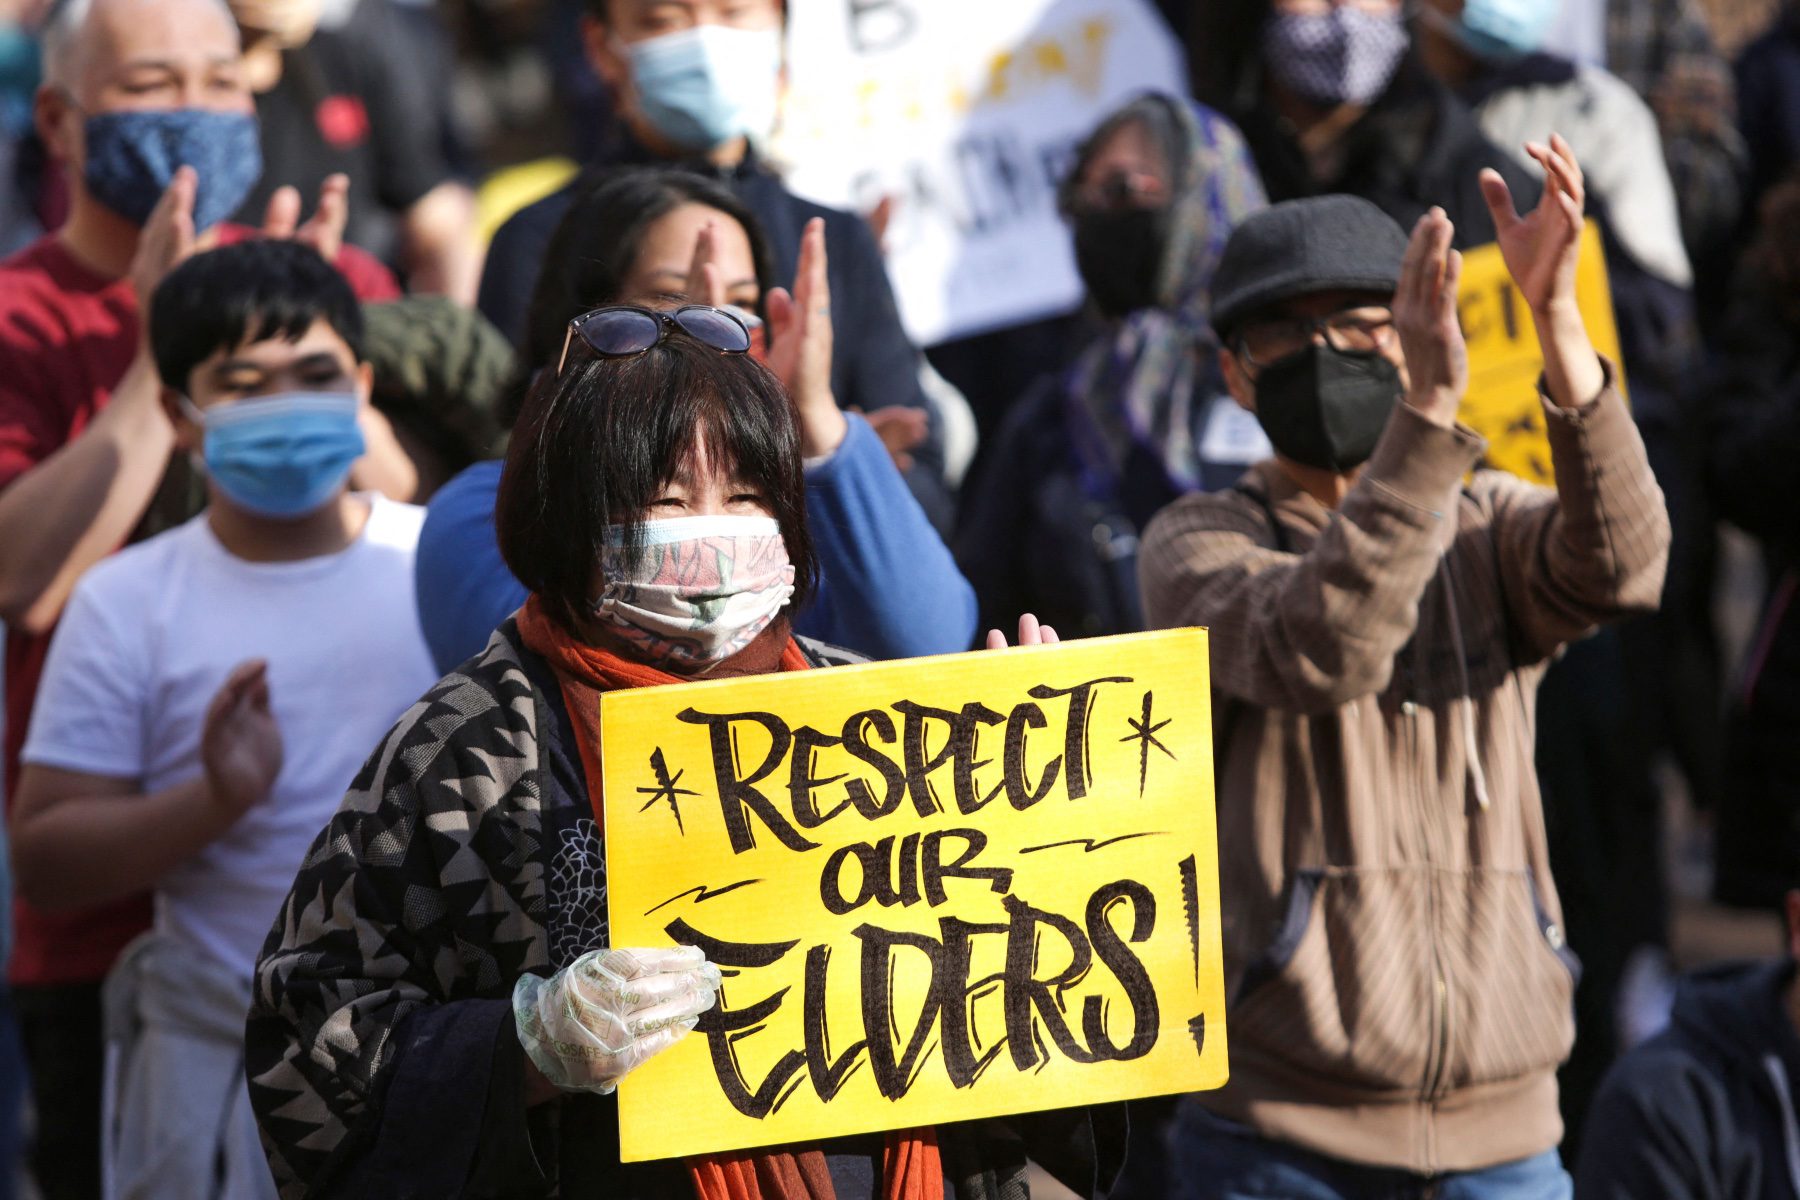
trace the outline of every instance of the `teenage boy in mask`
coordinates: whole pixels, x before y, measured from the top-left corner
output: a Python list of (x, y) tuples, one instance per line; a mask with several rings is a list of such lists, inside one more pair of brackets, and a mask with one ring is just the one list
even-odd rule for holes
[(1544, 348), (1543, 403), (1557, 474), (1556, 492), (1475, 467), (1484, 444), (1455, 418), (1469, 375), (1455, 300), (1461, 263), (1442, 209), (1420, 218), (1409, 244), (1397, 224), (1363, 200), (1336, 195), (1280, 204), (1244, 220), (1227, 244), (1212, 285), (1223, 372), (1234, 399), (1257, 415), (1276, 452), (1232, 490), (1179, 499), (1147, 529), (1139, 568), (1152, 624), (1211, 627), (1220, 842), (1240, 849), (1220, 864), (1233, 1077), (1224, 1089), (1184, 1100), (1174, 1144), (1189, 1197), (1272, 1195), (1333, 1198), (1436, 1184), (1444, 1196), (1567, 1196), (1555, 1070), (1570, 1048), (1572, 991), (1532, 755), (1535, 688), (1551, 655), (1601, 622), (1656, 606), (1670, 537), (1661, 497), (1613, 375), (1591, 345), (1573, 294), (1584, 182), (1563, 140), (1530, 150), (1550, 176), (1540, 204), (1522, 219), (1497, 173), (1480, 180), (1505, 258)]
[[(875, 237), (862, 217), (813, 204), (789, 192), (758, 156), (755, 142), (768, 136), (775, 126), (783, 61), (784, 0), (588, 0), (581, 31), (587, 59), (609, 89), (618, 122), (592, 170), (626, 164), (681, 163), (722, 180), (755, 215), (768, 235), (777, 278), (795, 279), (803, 231), (813, 218), (824, 219), (834, 335), (831, 387), (843, 407), (866, 412), (896, 456), (911, 456), (903, 469), (910, 487), (940, 531), (948, 528), (950, 512), (941, 441), (927, 419), (931, 407), (920, 385), (921, 355), (905, 335)], [(577, 181), (514, 215), (495, 233), (484, 270), (477, 307), (501, 330), (522, 341), (530, 299), (552, 234), (582, 185)]]
[[(4, 787), (15, 796), (18, 760), (52, 627), (81, 573), (131, 538), (190, 517), (204, 498), (161, 410), (154, 367), (140, 340), (139, 305), (166, 271), (196, 246), (254, 236), (254, 231), (222, 223), (259, 174), (254, 104), (239, 71), (237, 26), (219, 0), (67, 0), (44, 30), (44, 83), (35, 95), (38, 134), (66, 172), (71, 206), (66, 224), (0, 265), (0, 619), (6, 625)], [(12, 972), (39, 1116), (32, 1164), (47, 1198), (97, 1195), (96, 1142), (100, 1101), (99, 983), (120, 948), (148, 923), (148, 900), (140, 896), (98, 911), (47, 916), (20, 904)], [(297, 228), (299, 198), (290, 188), (271, 204), (265, 235), (299, 237), (331, 255), (364, 299), (392, 298), (399, 293), (383, 267), (351, 248), (338, 249), (347, 183), (340, 178), (323, 189), (316, 216)], [(355, 467), (358, 484), (408, 496), (413, 467), (380, 418), (363, 419), (369, 452)]]
[(307, 847), (334, 810), (376, 738), (436, 677), (416, 616), (412, 561), (424, 510), (349, 488), (350, 466), (366, 449), (358, 416), (367, 407), (372, 371), (361, 359), (362, 311), (347, 283), (309, 247), (289, 241), (259, 240), (196, 254), (159, 284), (149, 313), (150, 337), (177, 450), (203, 456), (210, 502), (202, 515), (98, 563), (77, 584), (52, 645), (26, 745), (11, 829), (20, 892), (42, 912), (78, 909), (155, 888), (156, 925), (122, 955), (105, 988), (114, 1105), (103, 1148), (117, 1195), (273, 1198), (242, 1075), (242, 1034), (255, 958)]

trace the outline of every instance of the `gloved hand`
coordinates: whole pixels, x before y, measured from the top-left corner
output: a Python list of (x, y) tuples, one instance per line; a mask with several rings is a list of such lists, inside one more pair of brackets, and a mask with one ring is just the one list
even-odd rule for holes
[(595, 949), (548, 978), (526, 974), (515, 983), (513, 1005), (519, 1041), (544, 1077), (559, 1088), (608, 1094), (623, 1076), (684, 1036), (716, 1001), (721, 975), (696, 946), (658, 949)]

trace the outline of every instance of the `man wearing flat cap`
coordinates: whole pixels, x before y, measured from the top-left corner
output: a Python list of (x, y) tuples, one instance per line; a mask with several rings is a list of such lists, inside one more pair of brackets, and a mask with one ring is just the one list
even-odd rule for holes
[(1552, 655), (1599, 624), (1658, 604), (1670, 531), (1662, 499), (1609, 365), (1596, 354), (1574, 299), (1583, 192), (1581, 171), (1563, 140), (1526, 147), (1548, 174), (1541, 203), (1523, 218), (1494, 171), (1480, 178), (1505, 260), (1546, 352), (1540, 388), (1557, 480), (1554, 491), (1477, 467), (1484, 443), (1456, 418), (1469, 373), (1455, 302), (1460, 265), (1448, 219), (1434, 208), (1407, 235), (1370, 203), (1343, 195), (1278, 203), (1234, 231), (1215, 274), (1213, 309), (1226, 381), (1239, 405), (1254, 412), (1276, 451), (1229, 491), (1181, 498), (1149, 525), (1140, 562), (1146, 611), (1155, 626), (1209, 626), (1231, 1079), (1223, 1089), (1184, 1099), (1174, 1134), (1183, 1197), (1432, 1195), (1451, 1200), (1567, 1198), (1555, 1070), (1570, 1048), (1575, 964), (1564, 944), (1533, 757), (1536, 686)]

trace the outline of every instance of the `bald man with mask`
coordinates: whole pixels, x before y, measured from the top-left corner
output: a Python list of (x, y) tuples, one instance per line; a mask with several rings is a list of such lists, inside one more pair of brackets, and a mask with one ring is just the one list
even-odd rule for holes
[[(203, 500), (159, 403), (155, 369), (142, 343), (138, 309), (164, 274), (195, 248), (258, 235), (222, 221), (255, 183), (260, 170), (253, 102), (242, 77), (237, 26), (220, 0), (68, 0), (45, 29), (45, 80), (34, 101), (36, 130), (67, 177), (71, 206), (66, 224), (0, 264), (0, 618), (6, 625), (4, 779), (8, 798), (16, 793), (18, 761), (51, 631), (83, 571), (136, 535), (190, 517)], [(11, 972), (39, 1119), (32, 1166), (45, 1200), (97, 1195), (101, 1045), (99, 987), (117, 952), (148, 923), (148, 899), (138, 897), (108, 908), (47, 916), (20, 904)], [(340, 243), (347, 180), (329, 182), (310, 221), (299, 224), (300, 197), (289, 188), (272, 201), (263, 234), (303, 239), (333, 259), (363, 299), (392, 298), (398, 291), (384, 267)], [(413, 467), (378, 416), (364, 427), (370, 452), (355, 468), (359, 485), (409, 499)]]

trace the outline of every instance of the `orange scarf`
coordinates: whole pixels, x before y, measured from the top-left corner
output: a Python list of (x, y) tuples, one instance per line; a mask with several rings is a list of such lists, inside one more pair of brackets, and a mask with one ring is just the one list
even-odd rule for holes
[[(518, 613), (517, 624), (524, 644), (545, 659), (557, 677), (570, 716), (596, 822), (604, 829), (599, 696), (609, 691), (690, 681), (573, 638), (532, 596)], [(689, 1173), (698, 1200), (836, 1200), (824, 1153), (815, 1146), (746, 1151), (688, 1159)], [(943, 1200), (943, 1173), (934, 1127), (888, 1133), (882, 1161), (882, 1200)], [(780, 621), (707, 677), (809, 669), (811, 663)]]

